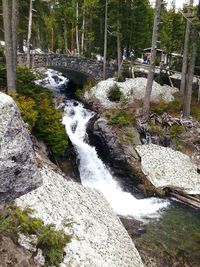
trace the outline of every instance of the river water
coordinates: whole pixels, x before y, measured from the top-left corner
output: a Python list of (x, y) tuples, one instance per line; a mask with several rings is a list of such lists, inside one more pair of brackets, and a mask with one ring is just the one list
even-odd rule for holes
[[(91, 146), (87, 143), (86, 126), (88, 122), (94, 115), (92, 111), (85, 109), (81, 103), (73, 100), (66, 100), (64, 104), (64, 112), (63, 121), (68, 135), (73, 145), (76, 150), (79, 161), (79, 169), (81, 181), (84, 186), (95, 188), (103, 193), (105, 197), (118, 215), (120, 215), (140, 220), (143, 223), (145, 223), (145, 232), (137, 238), (149, 249), (152, 245), (152, 250), (155, 250), (156, 257), (159, 257), (159, 248), (165, 253), (170, 254), (171, 259), (175, 259), (175, 263), (159, 267), (173, 266), (182, 267), (187, 266), (196, 267), (200, 267), (200, 212), (173, 201), (163, 200), (156, 198), (137, 199), (129, 193), (123, 191), (114, 177), (111, 172), (98, 157), (95, 148)], [(58, 92), (62, 86), (63, 82), (67, 83), (67, 78), (63, 80), (63, 76), (59, 76), (55, 82), (50, 81), (50, 85)], [(54, 75), (52, 71), (48, 71), (48, 76)], [(158, 252), (156, 251), (158, 247)]]
[(67, 133), (73, 145), (76, 150), (79, 161), (79, 169), (81, 181), (84, 186), (95, 188), (102, 192), (114, 210), (118, 215), (131, 216), (140, 220), (145, 220), (148, 218), (152, 218), (159, 217), (161, 211), (169, 205), (169, 201), (156, 198), (137, 199), (131, 194), (123, 191), (111, 173), (111, 172), (98, 157), (97, 153), (94, 147), (90, 146), (87, 142), (86, 129), (86, 125), (94, 113), (84, 108), (82, 104), (73, 100), (67, 100), (65, 104), (63, 120)]

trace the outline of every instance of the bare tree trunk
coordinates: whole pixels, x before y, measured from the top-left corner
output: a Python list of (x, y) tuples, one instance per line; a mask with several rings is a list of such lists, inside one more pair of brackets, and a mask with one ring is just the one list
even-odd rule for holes
[[(188, 66), (188, 62), (189, 46), (190, 33), (191, 29), (191, 24), (189, 20), (187, 20), (186, 25), (185, 37), (184, 46), (183, 56), (182, 65), (181, 83), (180, 87), (180, 91), (181, 95), (184, 95), (186, 84), (186, 75)], [(190, 0), (190, 9), (189, 14), (191, 14), (191, 9), (193, 5), (193, 0)]]
[(84, 45), (85, 31), (85, 17), (86, 11), (85, 4), (85, 0), (84, 0), (83, 7), (83, 13), (82, 28), (81, 43), (81, 53), (83, 56), (84, 49)]
[(68, 40), (67, 31), (67, 27), (66, 20), (64, 20), (64, 37), (65, 49), (65, 53), (68, 54)]
[(19, 7), (19, 0), (12, 0), (12, 38), (13, 54), (13, 60), (14, 64), (13, 69), (14, 67), (14, 71), (16, 74), (17, 58), (17, 43), (18, 45), (17, 34), (18, 19), (19, 15), (18, 17)]
[(145, 94), (143, 101), (143, 118), (142, 118), (144, 122), (148, 121), (149, 117), (150, 107), (150, 100), (152, 89), (154, 75), (155, 69), (156, 52), (157, 44), (158, 33), (159, 29), (160, 19), (161, 8), (162, 0), (157, 0), (156, 5), (156, 10), (154, 19), (153, 34), (152, 39), (151, 56), (149, 69)]
[(183, 117), (187, 117), (190, 115), (191, 107), (192, 88), (193, 84), (193, 78), (195, 63), (197, 52), (197, 44), (198, 34), (195, 28), (192, 31), (192, 41), (191, 56), (190, 61), (188, 65), (188, 71), (187, 76), (186, 85), (183, 102)]
[(79, 35), (78, 22), (79, 18), (78, 20), (79, 12), (79, 5), (77, 0), (76, 7), (76, 45), (78, 56), (80, 54), (79, 41)]
[[(5, 47), (6, 63), (7, 83), (7, 87), (8, 93), (15, 93), (16, 91), (16, 70), (15, 72), (16, 66), (16, 57), (14, 60), (13, 40), (13, 34), (16, 35), (16, 32), (14, 32), (14, 26), (12, 26), (12, 13), (11, 11), (12, 9), (11, 4), (13, 3), (7, 0), (2, 0), (3, 14), (4, 31)], [(16, 37), (14, 37), (14, 40), (16, 40)]]
[(27, 41), (27, 67), (30, 67), (31, 66), (30, 57), (30, 42), (32, 30), (32, 11), (33, 5), (32, 1), (34, 0), (30, 0), (30, 4), (29, 15), (28, 32)]
[(120, 4), (118, 0), (118, 14), (117, 29), (117, 57), (118, 73), (118, 79), (120, 75), (121, 57), (121, 50), (120, 35), (120, 21), (119, 17), (120, 13), (119, 12)]
[(103, 80), (107, 79), (106, 78), (106, 69), (107, 53), (107, 28), (108, 24), (107, 26), (108, 9), (108, 5), (107, 0), (106, 0), (105, 7), (105, 20), (104, 35), (104, 51), (103, 66)]
[(71, 51), (73, 55), (74, 49), (74, 25), (72, 22), (71, 35)]
[(52, 25), (51, 32), (51, 51), (54, 52), (54, 30)]

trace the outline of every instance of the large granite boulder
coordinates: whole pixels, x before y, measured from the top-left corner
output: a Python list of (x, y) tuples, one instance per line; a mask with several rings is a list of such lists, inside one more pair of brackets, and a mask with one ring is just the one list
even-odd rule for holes
[[(117, 82), (114, 78), (110, 78), (106, 80), (101, 81), (96, 85), (89, 90), (90, 91), (85, 92), (84, 98), (86, 102), (90, 102), (90, 100), (94, 100), (98, 101), (99, 105), (105, 108), (115, 108), (120, 106), (120, 103), (110, 101), (108, 98), (109, 89), (116, 85), (119, 88), (123, 95), (127, 100), (129, 104), (133, 103), (138, 100), (142, 100), (144, 97), (146, 87), (147, 79), (139, 77), (132, 79), (128, 79), (124, 82)], [(151, 97), (151, 102), (157, 102), (161, 101), (168, 102), (175, 100), (173, 94), (179, 90), (166, 85), (162, 86), (154, 81), (153, 83)]]
[(178, 151), (174, 151), (173, 149), (152, 144), (147, 145), (140, 145), (136, 147), (136, 149), (141, 158), (141, 167), (143, 172), (146, 176), (149, 181), (157, 188), (175, 188), (184, 192), (188, 194), (200, 194), (200, 175), (197, 171), (197, 166), (193, 163), (191, 161), (190, 157)]
[[(63, 229), (68, 233), (72, 234), (72, 240), (65, 248), (65, 256), (61, 267), (70, 266), (75, 267), (80, 266), (85, 267), (89, 267), (93, 266), (98, 267), (140, 267), (144, 266), (138, 253), (128, 234), (102, 194), (94, 189), (84, 187), (74, 182), (68, 181), (50, 165), (41, 161), (41, 173), (43, 180), (43, 185), (37, 189), (21, 197), (16, 200), (17, 205), (23, 208), (29, 206), (34, 210), (34, 215), (42, 219), (46, 223), (53, 223), (59, 229)], [(71, 226), (65, 227), (68, 220), (73, 222)]]
[(5, 94), (0, 93), (0, 202), (8, 200), (13, 199), (22, 195), (39, 186), (42, 182), (40, 174), (37, 167), (35, 156), (33, 149), (32, 144), (30, 137), (29, 132), (25, 124), (22, 120), (18, 109), (15, 103), (11, 97)]

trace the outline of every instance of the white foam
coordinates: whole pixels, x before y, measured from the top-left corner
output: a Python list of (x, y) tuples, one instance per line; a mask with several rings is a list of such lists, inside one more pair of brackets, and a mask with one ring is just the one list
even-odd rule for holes
[(169, 205), (168, 201), (155, 198), (137, 199), (132, 195), (130, 193), (124, 192), (115, 179), (114, 179), (109, 171), (100, 159), (99, 159), (95, 148), (89, 145), (85, 142), (86, 128), (87, 123), (94, 113), (85, 109), (82, 104), (76, 102), (75, 104), (71, 101), (67, 101), (65, 108), (65, 113), (63, 119), (63, 124), (65, 125), (67, 133), (77, 152), (80, 163), (79, 168), (81, 180), (83, 185), (90, 187), (95, 188), (102, 192), (111, 205), (115, 212), (120, 215), (127, 216), (131, 216), (137, 219), (142, 220), (146, 218), (152, 218), (159, 217), (160, 213), (158, 212), (162, 209), (165, 208)]
[(39, 71), (45, 76), (43, 79), (35, 81), (38, 84), (51, 90), (58, 90), (62, 89), (63, 86), (67, 86), (67, 83), (70, 81), (60, 73), (54, 70), (50, 69), (41, 68)]

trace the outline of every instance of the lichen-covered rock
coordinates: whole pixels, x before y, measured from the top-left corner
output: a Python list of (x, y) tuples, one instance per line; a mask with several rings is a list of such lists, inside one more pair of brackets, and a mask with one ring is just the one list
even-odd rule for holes
[(0, 93), (0, 202), (7, 200), (13, 199), (22, 195), (39, 186), (42, 182), (37, 166), (31, 140), (28, 129), (22, 120), (18, 109), (15, 103), (11, 97), (5, 94)]
[(147, 145), (140, 145), (135, 148), (139, 154), (141, 158), (141, 165), (143, 173), (144, 173), (149, 181), (157, 188), (175, 188), (180, 189), (186, 193), (191, 194), (200, 194), (200, 175), (197, 171), (197, 166), (191, 162), (190, 157), (178, 151), (174, 151), (173, 149), (152, 144)]
[[(142, 100), (144, 97), (145, 92), (146, 88), (147, 79), (145, 78), (138, 77), (133, 79), (128, 79), (127, 78), (125, 82), (117, 82), (114, 78), (110, 78), (106, 80), (104, 80), (100, 82), (92, 88), (91, 89), (91, 90), (86, 92), (84, 97), (86, 101), (90, 101), (92, 99), (97, 99), (102, 107), (107, 108), (112, 108), (117, 107), (121, 104), (119, 103), (113, 102), (108, 99), (108, 93), (110, 89), (111, 88), (115, 85), (119, 87), (120, 90), (128, 101), (129, 104), (134, 102), (137, 100)], [(153, 83), (151, 97), (151, 102), (158, 102), (162, 100), (166, 102), (170, 102), (170, 101), (174, 100), (173, 94), (178, 91), (178, 89), (174, 89), (168, 86), (162, 86), (156, 82), (154, 81)]]
[[(17, 205), (24, 207), (30, 206), (34, 211), (35, 216), (40, 218), (46, 223), (53, 223), (58, 228), (62, 228), (68, 233), (72, 233), (72, 239), (65, 249), (66, 254), (61, 265), (63, 267), (69, 266), (76, 267), (89, 267), (93, 266), (98, 267), (142, 267), (143, 263), (129, 236), (119, 220), (102, 194), (94, 189), (87, 188), (73, 182), (65, 180), (62, 175), (57, 173), (50, 165), (43, 163), (41, 169), (41, 173), (43, 180), (43, 185), (37, 189), (23, 196), (16, 200)], [(70, 221), (74, 222), (69, 226), (64, 225)]]

